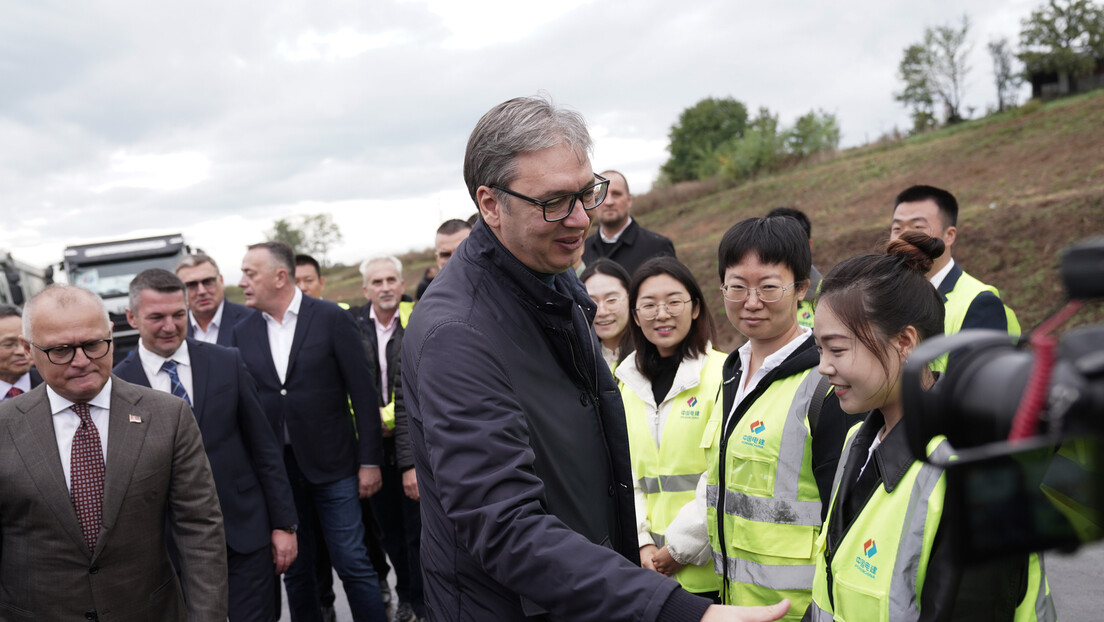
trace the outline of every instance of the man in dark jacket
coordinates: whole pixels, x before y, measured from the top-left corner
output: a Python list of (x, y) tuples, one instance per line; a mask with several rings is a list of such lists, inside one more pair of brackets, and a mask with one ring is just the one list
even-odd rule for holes
[(670, 239), (642, 227), (630, 217), (632, 198), (625, 176), (616, 170), (607, 170), (600, 175), (609, 179), (609, 189), (606, 199), (598, 209), (599, 229), (586, 240), (583, 258), (584, 264), (589, 264), (603, 257), (611, 259), (621, 265), (631, 276), (641, 264), (654, 257), (663, 255), (676, 256), (675, 249)]
[(534, 615), (553, 620), (776, 620), (788, 605), (750, 610), (722, 607), (683, 591), (676, 582), (639, 565), (626, 427), (619, 394), (590, 328), (596, 308), (570, 268), (578, 261), (593, 211), (605, 197), (608, 182), (593, 172), (588, 155), (592, 145), (582, 117), (539, 98), (517, 98), (496, 106), (479, 121), (469, 140), (464, 167), (465, 182), (483, 217), (421, 300), (403, 338), (403, 383), (422, 506), (422, 555), (428, 614), (432, 620), (524, 620)]

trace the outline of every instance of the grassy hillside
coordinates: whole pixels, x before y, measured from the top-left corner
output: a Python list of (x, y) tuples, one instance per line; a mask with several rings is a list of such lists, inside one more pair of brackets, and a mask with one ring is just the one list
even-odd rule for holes
[[(896, 142), (851, 149), (834, 156), (726, 189), (716, 182), (693, 182), (636, 196), (633, 215), (645, 226), (673, 238), (680, 258), (697, 274), (721, 331), (718, 345), (727, 350), (738, 344), (740, 339), (723, 315), (716, 271), (716, 248), (723, 231), (740, 219), (761, 215), (774, 206), (787, 205), (804, 210), (813, 221), (814, 263), (823, 273), (850, 255), (881, 250), (887, 238), (893, 197), (907, 186), (923, 183), (948, 188), (960, 199), (960, 215), (954, 257), (971, 274), (998, 287), (1025, 327), (1033, 326), (1063, 302), (1057, 253), (1064, 245), (1090, 235), (1104, 235), (1104, 91), (1045, 104), (1032, 103), (1017, 110)], [(328, 273), (327, 298), (360, 304), (362, 300), (356, 268), (342, 268)], [(430, 251), (403, 255), (407, 289), (412, 293), (425, 268), (434, 260)], [(1077, 316), (1071, 325), (1104, 322), (1104, 305), (1095, 302)]]

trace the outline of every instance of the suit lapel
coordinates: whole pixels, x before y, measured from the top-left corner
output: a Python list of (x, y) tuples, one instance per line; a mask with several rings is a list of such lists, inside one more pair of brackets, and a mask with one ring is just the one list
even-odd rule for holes
[[(109, 428), (101, 532), (97, 542), (97, 555), (102, 549), (106, 529), (115, 524), (120, 508), (130, 483), (135, 465), (141, 452), (146, 434), (151, 424), (149, 420), (152, 415), (139, 408), (140, 395), (121, 378), (114, 377), (112, 384), (111, 405), (109, 416)], [(141, 422), (131, 422), (130, 415), (136, 415)]]
[(285, 381), (290, 377), (297, 359), (299, 351), (306, 339), (312, 318), (315, 310), (316, 302), (308, 297), (304, 296), (301, 303), (290, 353), (287, 371), (285, 375)]
[(37, 488), (42, 492), (44, 500), (56, 517), (58, 522), (74, 541), (78, 545), (89, 554), (69, 493), (63, 470), (47, 394), (43, 387), (27, 395), (33, 396), (17, 406), (24, 414), (20, 422), (12, 422), (9, 427), (16, 448)]
[(193, 394), (191, 395), (193, 412), (198, 422), (202, 421), (205, 403), (204, 398), (208, 393), (208, 386), (210, 379), (210, 367), (208, 357), (208, 352), (203, 346), (192, 340), (188, 340), (188, 350), (191, 363), (190, 367), (192, 376)]
[[(238, 345), (242, 346), (251, 340), (256, 344), (252, 349), (247, 346), (239, 348), (244, 355), (248, 352), (255, 351), (260, 353), (266, 365), (267, 370), (275, 384), (279, 385), (279, 379), (273, 359), (268, 338), (266, 321), (261, 313), (257, 313), (242, 322), (237, 330), (237, 337)], [(261, 382), (258, 377), (257, 382)]]

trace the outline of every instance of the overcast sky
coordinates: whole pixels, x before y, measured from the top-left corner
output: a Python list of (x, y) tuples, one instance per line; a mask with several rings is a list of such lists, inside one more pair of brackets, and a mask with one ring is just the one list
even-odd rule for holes
[(897, 65), (906, 46), (921, 39), (925, 27), (971, 17), (973, 49), (966, 101), (980, 112), (996, 100), (986, 42), (999, 37), (1018, 38), (1021, 19), (1043, 0), (852, 1), (848, 3), (669, 0), (527, 2), (515, 0), (208, 1), (104, 1), (0, 0), (0, 249), (37, 266), (59, 261), (65, 245), (177, 232), (216, 257), (228, 278), (236, 279), (245, 244), (261, 240), (275, 218), (331, 212), (346, 238), (330, 259), (351, 263), (370, 255), (428, 247), (439, 222), (475, 212), (462, 181), (462, 157), (468, 135), (481, 114), (504, 99), (543, 91), (586, 116), (595, 139), (594, 168), (624, 170), (635, 193), (648, 189), (666, 158), (667, 133), (681, 111), (706, 97), (735, 97), (753, 112), (761, 105), (780, 115), (783, 126), (815, 107), (838, 115), (845, 146), (860, 145), (909, 122), (907, 111), (894, 101)]

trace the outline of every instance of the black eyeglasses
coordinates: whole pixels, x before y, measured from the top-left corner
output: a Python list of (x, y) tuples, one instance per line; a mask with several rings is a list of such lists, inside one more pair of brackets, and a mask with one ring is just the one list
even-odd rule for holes
[(548, 222), (556, 222), (566, 219), (572, 212), (576, 202), (580, 202), (584, 210), (589, 211), (599, 206), (606, 197), (609, 185), (609, 180), (597, 174), (595, 176), (599, 182), (576, 193), (570, 193), (543, 200), (538, 200), (515, 192), (497, 185), (491, 185), (492, 188), (541, 207), (543, 212), (544, 220)]
[(45, 353), (50, 362), (57, 365), (64, 365), (69, 363), (74, 359), (77, 348), (81, 349), (89, 360), (94, 360), (102, 358), (109, 352), (112, 339), (100, 339), (73, 345), (66, 344), (45, 348), (31, 342), (34, 347)]
[(184, 284), (188, 291), (195, 291), (200, 284), (207, 290), (213, 289), (217, 281), (217, 277), (210, 277), (200, 280), (187, 281)]

